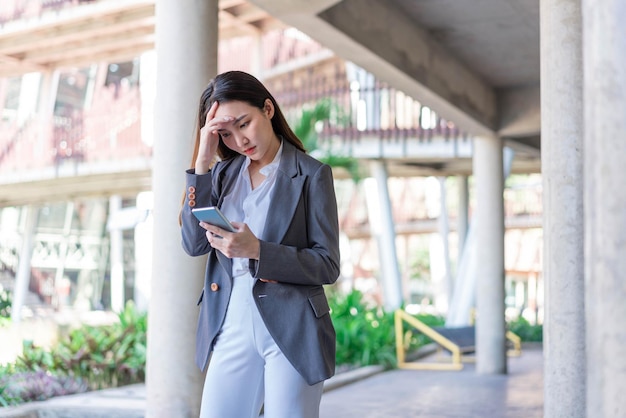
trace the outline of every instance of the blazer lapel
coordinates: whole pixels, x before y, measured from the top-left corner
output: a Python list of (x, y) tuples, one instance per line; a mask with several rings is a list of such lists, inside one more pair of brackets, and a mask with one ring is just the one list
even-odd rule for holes
[(271, 202), (269, 208), (262, 239), (269, 242), (281, 243), (285, 235), (293, 217), (301, 196), (306, 176), (299, 173), (297, 159), (296, 148), (287, 141), (283, 140), (283, 152), (277, 174), (276, 182), (273, 188)]
[[(218, 180), (214, 183), (213, 187), (219, 187), (218, 194), (218, 201), (217, 206), (221, 207), (224, 197), (227, 195), (234, 185), (242, 165), (245, 160), (245, 157), (237, 157), (232, 160), (225, 162), (223, 168), (216, 174)], [(232, 259), (227, 257), (221, 252), (214, 250), (218, 261), (227, 273), (230, 278), (232, 269)]]

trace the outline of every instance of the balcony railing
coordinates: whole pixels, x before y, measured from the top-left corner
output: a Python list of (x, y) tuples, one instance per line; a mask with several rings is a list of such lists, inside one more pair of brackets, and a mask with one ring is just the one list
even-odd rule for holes
[[(303, 108), (311, 107), (323, 100), (328, 100), (338, 110), (332, 119), (318, 124), (318, 134), (320, 141), (339, 141), (352, 146), (366, 139), (374, 139), (382, 145), (416, 143), (427, 143), (435, 140), (449, 143), (447, 157), (452, 158), (458, 155), (454, 152), (460, 147), (470, 145), (471, 141), (455, 124), (440, 117), (433, 110), (385, 83), (374, 79), (372, 75), (355, 66), (336, 59), (332, 59), (314, 69), (306, 69), (305, 77), (293, 73), (265, 81), (268, 88), (274, 95), (290, 121), (297, 121)], [(405, 156), (409, 156), (409, 146), (405, 150)]]
[(139, 90), (134, 88), (116, 97), (113, 91), (103, 90), (99, 96), (98, 105), (86, 111), (76, 111), (66, 115), (57, 115), (49, 117), (38, 115), (19, 126), (15, 122), (3, 124), (0, 130), (0, 182), (25, 172), (36, 171), (58, 167), (68, 162), (79, 164), (109, 164), (121, 161), (141, 159), (145, 160), (151, 157), (152, 148), (142, 141), (141, 132), (141, 107)]
[(57, 11), (65, 8), (74, 7), (83, 4), (95, 3), (98, 0), (3, 0), (0, 3), (0, 28), (9, 22), (40, 17), (46, 12), (51, 11)]

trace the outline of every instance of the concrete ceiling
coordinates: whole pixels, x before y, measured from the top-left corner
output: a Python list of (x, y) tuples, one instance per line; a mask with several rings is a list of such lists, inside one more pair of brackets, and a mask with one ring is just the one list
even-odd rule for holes
[[(540, 65), (539, 0), (248, 0), (288, 25), (297, 28), (333, 51), (342, 58), (353, 62), (387, 83), (430, 107), (471, 135), (500, 136), (515, 153), (511, 172), (540, 172)], [(443, 175), (472, 173), (472, 160), (458, 158), (429, 161), (414, 158), (410, 160), (389, 160), (390, 173), (415, 173), (417, 167), (422, 171), (418, 175)]]
[(249, 0), (289, 26), (296, 27), (332, 50), (338, 55), (368, 70), (384, 81), (425, 103), (472, 134), (500, 135), (522, 149), (538, 151), (540, 127), (539, 96), (540, 51), (539, 38), (539, 0), (366, 0)]
[(539, 0), (464, 0), (432, 0), (428, 1), (402, 0), (395, 0), (396, 5), (411, 20), (426, 30), (429, 36), (457, 57), (460, 62), (492, 87), (499, 88), (507, 88), (523, 86), (535, 86), (539, 84), (539, 41)]

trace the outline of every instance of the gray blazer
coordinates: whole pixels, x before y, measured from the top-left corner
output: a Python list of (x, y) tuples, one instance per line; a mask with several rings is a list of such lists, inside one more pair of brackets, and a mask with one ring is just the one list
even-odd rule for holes
[[(252, 277), (275, 280), (280, 283), (268, 283), (256, 280), (253, 289), (254, 299), (268, 330), (286, 357), (311, 386), (334, 375), (336, 337), (329, 313), (330, 309), (322, 286), (334, 283), (339, 276), (340, 268), (338, 215), (331, 168), (297, 149), (287, 141), (283, 141), (283, 152), (280, 163), (261, 242), (259, 260), (250, 260), (249, 266)], [(191, 212), (192, 207), (221, 206), (224, 198), (232, 188), (245, 157), (239, 156), (220, 162), (206, 175), (195, 175), (192, 169), (186, 173), (187, 192), (182, 212), (182, 246), (190, 256), (208, 255), (204, 285), (199, 302), (200, 308), (196, 344), (196, 363), (202, 370), (206, 368), (215, 340), (224, 320), (232, 288), (232, 260), (210, 246), (203, 229)]]

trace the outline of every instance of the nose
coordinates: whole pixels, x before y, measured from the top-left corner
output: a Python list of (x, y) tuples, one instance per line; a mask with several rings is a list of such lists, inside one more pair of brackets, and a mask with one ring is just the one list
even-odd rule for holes
[(249, 143), (249, 141), (245, 135), (239, 134), (237, 134), (233, 136), (235, 136), (235, 140), (238, 147), (243, 147)]

